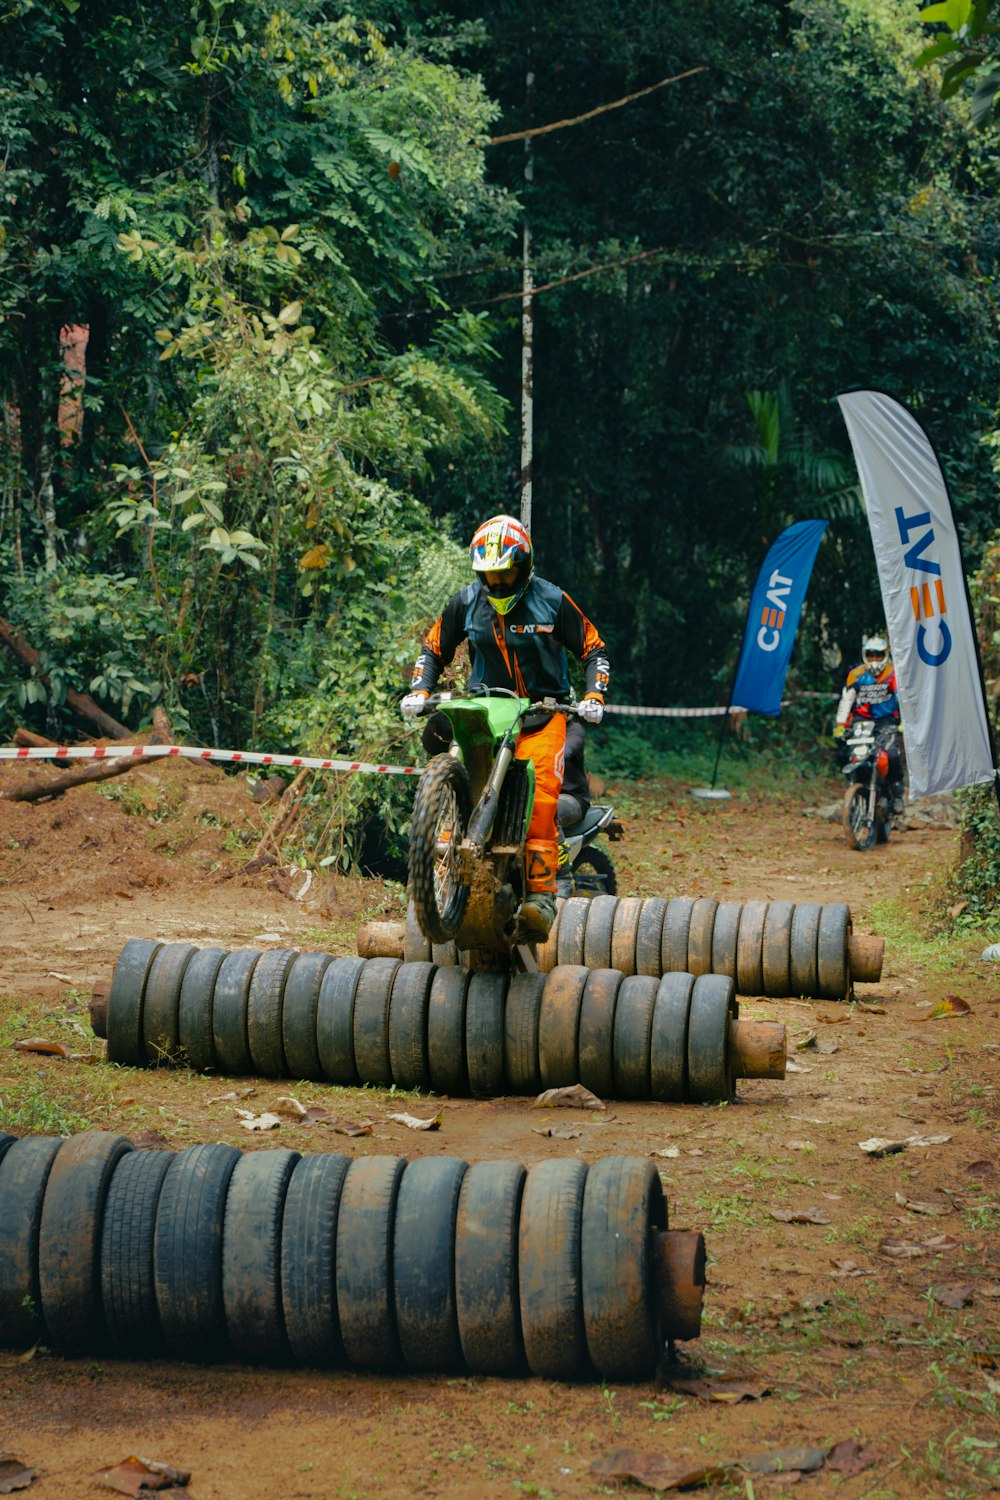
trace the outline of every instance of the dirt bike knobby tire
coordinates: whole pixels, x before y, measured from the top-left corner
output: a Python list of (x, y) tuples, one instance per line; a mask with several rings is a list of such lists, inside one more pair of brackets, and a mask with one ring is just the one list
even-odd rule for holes
[(417, 786), (410, 831), (409, 873), (411, 890), (418, 923), (422, 932), (433, 943), (446, 943), (454, 937), (462, 923), (469, 897), (469, 887), (455, 882), (441, 909), (435, 885), (435, 871), (439, 860), (436, 845), (440, 822), (449, 796), (453, 796), (457, 809), (456, 825), (450, 830), (455, 848), (465, 833), (471, 813), (471, 794), (468, 773), (453, 756), (441, 755), (430, 761)]

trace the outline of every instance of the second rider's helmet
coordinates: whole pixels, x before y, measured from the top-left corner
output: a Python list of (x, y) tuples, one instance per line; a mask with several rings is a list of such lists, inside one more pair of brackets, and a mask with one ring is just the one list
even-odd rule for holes
[[(508, 515), (500, 515), (487, 520), (476, 530), (470, 546), (471, 567), (479, 577), (480, 586), (493, 609), (500, 615), (505, 615), (513, 609), (528, 587), (533, 572), (533, 550), (529, 534), (520, 521)], [(501, 583), (488, 579), (487, 574), (504, 573), (512, 569), (511, 581)]]
[(877, 672), (883, 668), (886, 662), (888, 654), (888, 644), (885, 638), (875, 634), (865, 639), (862, 648), (862, 657), (865, 664), (873, 670)]

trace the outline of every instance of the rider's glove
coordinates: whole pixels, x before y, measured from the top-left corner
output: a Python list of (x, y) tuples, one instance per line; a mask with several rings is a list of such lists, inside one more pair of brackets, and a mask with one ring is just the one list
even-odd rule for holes
[(843, 738), (846, 734), (848, 725), (839, 723), (835, 725), (833, 732), (833, 736), (838, 739)]
[(577, 705), (577, 713), (580, 718), (595, 725), (601, 722), (604, 712), (604, 703), (602, 698), (594, 695), (586, 695)]
[(426, 691), (420, 690), (409, 693), (402, 698), (400, 705), (401, 711), (404, 717), (410, 718), (419, 716), (423, 711), (428, 699), (429, 695)]

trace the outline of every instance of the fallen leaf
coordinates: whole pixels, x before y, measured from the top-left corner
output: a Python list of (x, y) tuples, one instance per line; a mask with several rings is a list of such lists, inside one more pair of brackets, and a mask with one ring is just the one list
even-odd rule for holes
[(946, 996), (935, 1005), (927, 1017), (914, 1019), (921, 1020), (931, 1020), (951, 1016), (965, 1016), (973, 1013), (969, 1004), (958, 996)]
[(817, 1033), (813, 1030), (807, 1033), (802, 1039), (795, 1042), (796, 1049), (816, 1048), (817, 1042)]
[(954, 1204), (942, 1205), (923, 1201), (910, 1199), (903, 1194), (897, 1192), (894, 1199), (899, 1205), (917, 1213), (929, 1216), (941, 1216), (954, 1211)]
[(794, 1151), (811, 1151), (815, 1149), (814, 1144), (807, 1140), (791, 1140), (783, 1144), (783, 1149)]
[(971, 1303), (973, 1299), (973, 1286), (966, 1284), (947, 1283), (931, 1286), (928, 1290), (928, 1294), (932, 1300), (949, 1309), (958, 1309)]
[(349, 1137), (359, 1137), (372, 1135), (373, 1125), (371, 1121), (354, 1124), (334, 1119), (330, 1124), (330, 1128), (337, 1133), (343, 1134)]
[(175, 1469), (165, 1464), (135, 1456), (131, 1456), (111, 1469), (99, 1472), (101, 1480), (106, 1486), (126, 1495), (137, 1496), (145, 1492), (173, 1489), (185, 1489), (191, 1478), (190, 1472)]
[(56, 1041), (51, 1041), (45, 1038), (28, 1038), (17, 1041), (12, 1044), (12, 1050), (22, 1051), (65, 1058), (70, 1057), (70, 1049), (60, 1042)]
[(1000, 1283), (995, 1282), (987, 1285), (981, 1286), (977, 1288), (977, 1295), (991, 1299), (1000, 1299)]
[(950, 916), (954, 919), (960, 915), (967, 909), (969, 904), (967, 900), (962, 900), (953, 904), (949, 909)]
[(936, 1135), (915, 1135), (909, 1138), (908, 1144), (917, 1147), (928, 1147), (934, 1145), (948, 1143), (951, 1139), (950, 1134), (938, 1134)]
[(704, 1156), (707, 1153), (701, 1148), (695, 1147), (688, 1150), (688, 1155), (696, 1157)]
[(812, 1473), (822, 1468), (825, 1460), (825, 1450), (794, 1447), (776, 1450), (772, 1452), (738, 1457), (735, 1461), (736, 1465), (749, 1472), (777, 1475), (795, 1473)]
[(836, 1277), (857, 1277), (872, 1274), (867, 1270), (863, 1269), (851, 1260), (834, 1260), (830, 1263), (836, 1268), (829, 1275)]
[(579, 1138), (582, 1133), (580, 1129), (572, 1127), (532, 1127), (533, 1132), (545, 1138), (568, 1140)]
[(263, 932), (254, 936), (250, 941), (254, 943), (265, 942), (281, 942), (281, 934), (274, 932)]
[(280, 1128), (282, 1122), (277, 1114), (265, 1112), (258, 1116), (249, 1111), (237, 1110), (236, 1113), (241, 1117), (239, 1123), (241, 1127), (251, 1132), (262, 1131), (267, 1131)]
[(856, 1010), (869, 1014), (876, 1014), (883, 1015), (887, 1014), (886, 1007), (864, 1002), (857, 1002)]
[(806, 1067), (796, 1063), (790, 1059), (786, 1059), (785, 1066), (787, 1072), (798, 1073), (807, 1073), (814, 1070), (810, 1067)]
[(990, 1161), (985, 1159), (980, 1159), (967, 1165), (965, 1169), (969, 1174), (979, 1177), (990, 1176), (994, 1174), (995, 1170), (994, 1164)]
[(146, 1128), (131, 1138), (133, 1145), (136, 1149), (156, 1149), (166, 1147), (168, 1143), (166, 1138), (159, 1132), (151, 1128)]
[(921, 1243), (887, 1239), (880, 1241), (878, 1247), (881, 1252), (891, 1257), (903, 1259), (921, 1257), (929, 1254), (940, 1253), (958, 1248), (958, 1242), (949, 1235), (939, 1235)]
[(841, 1474), (845, 1478), (852, 1477), (871, 1467), (878, 1462), (878, 1455), (869, 1447), (861, 1448), (854, 1438), (847, 1438), (835, 1444), (826, 1455), (825, 1467)]
[(243, 1099), (252, 1097), (257, 1093), (256, 1089), (252, 1087), (247, 1088), (239, 1091), (230, 1091), (222, 1095), (210, 1097), (206, 1103), (210, 1104), (236, 1099)]
[(784, 1209), (770, 1209), (770, 1216), (776, 1220), (787, 1223), (824, 1225), (832, 1222), (830, 1216), (822, 1209), (818, 1207), (811, 1207), (802, 1210)]
[(57, 971), (47, 971), (44, 977), (54, 978), (66, 984), (73, 984), (74, 982), (71, 976)]
[(676, 1393), (692, 1396), (702, 1400), (733, 1404), (748, 1400), (760, 1399), (771, 1391), (770, 1381), (748, 1377), (744, 1375), (723, 1373), (718, 1375), (699, 1377), (671, 1376), (668, 1371), (663, 1382), (666, 1388)]
[(818, 1052), (824, 1055), (831, 1055), (837, 1052), (840, 1044), (834, 1038), (825, 1037), (818, 1040), (817, 1047)]
[(950, 1135), (941, 1135), (929, 1136), (915, 1135), (907, 1138), (886, 1138), (874, 1137), (858, 1143), (861, 1150), (870, 1155), (882, 1156), (899, 1152), (910, 1146), (926, 1147), (947, 1142), (951, 1139)]
[(404, 1113), (388, 1113), (386, 1119), (397, 1122), (412, 1130), (421, 1131), (437, 1130), (443, 1121), (440, 1113), (429, 1119), (424, 1119)]
[(849, 1012), (835, 1014), (823, 1013), (816, 1016), (817, 1021), (824, 1024), (841, 1024), (849, 1022), (851, 1017)]
[(564, 1107), (579, 1108), (591, 1110), (606, 1110), (606, 1105), (593, 1093), (581, 1084), (547, 1089), (534, 1100), (532, 1108)]
[(336, 1124), (337, 1117), (328, 1110), (315, 1106), (307, 1107), (291, 1096), (283, 1096), (275, 1103), (275, 1112), (281, 1115), (292, 1119), (295, 1123), (306, 1127), (318, 1124)]
[(680, 1148), (673, 1146), (662, 1148), (662, 1149), (653, 1151), (648, 1154), (654, 1157), (672, 1159), (680, 1157)]
[(6, 1452), (0, 1452), (0, 1494), (8, 1494), (14, 1491), (27, 1488), (34, 1480), (36, 1473), (35, 1469), (28, 1469), (13, 1454)]
[(659, 1491), (714, 1483), (723, 1479), (728, 1469), (727, 1464), (709, 1466), (679, 1457), (675, 1458), (659, 1454), (645, 1454), (636, 1450), (616, 1449), (592, 1462), (589, 1472), (597, 1477), (614, 1481), (633, 1481), (648, 1489)]

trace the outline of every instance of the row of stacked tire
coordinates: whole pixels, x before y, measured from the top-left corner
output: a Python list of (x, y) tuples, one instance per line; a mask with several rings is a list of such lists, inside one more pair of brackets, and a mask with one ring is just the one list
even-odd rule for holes
[(230, 1075), (283, 1076), (349, 1085), (363, 1083), (487, 1097), (503, 1093), (536, 1094), (542, 1089), (582, 1083), (600, 1097), (673, 1102), (717, 1102), (731, 1098), (739, 1071), (731, 1025), (739, 1015), (732, 980), (717, 975), (625, 975), (613, 969), (568, 964), (544, 973), (470, 972), (462, 968), (388, 958), (339, 957), (319, 952), (236, 950), (134, 939), (125, 944), (114, 969), (105, 1018), (109, 1062), (135, 1066), (177, 1062)]
[(0, 1136), (0, 1342), (24, 1349), (41, 1340), (65, 1354), (220, 1360), (510, 1375), (526, 1372), (557, 1379), (643, 1379), (653, 1375), (667, 1339), (698, 1336), (704, 1275), (702, 1236), (667, 1229), (667, 1207), (658, 1175), (648, 1160), (611, 1156), (590, 1167), (576, 1160), (548, 1160), (529, 1168), (505, 1160), (469, 1165), (455, 1158), (307, 1156), (285, 1149), (244, 1152), (225, 1144), (196, 1145), (180, 1151), (136, 1150), (123, 1135), (94, 1131), (68, 1138)]

